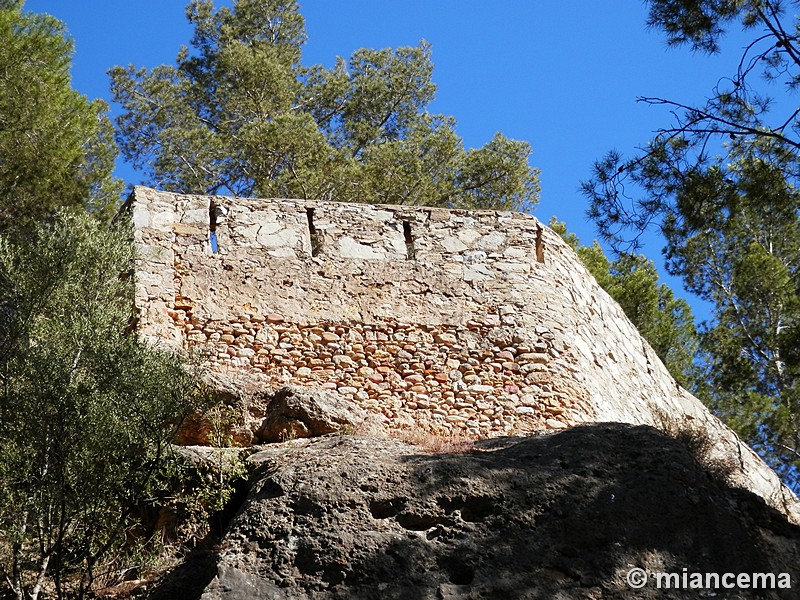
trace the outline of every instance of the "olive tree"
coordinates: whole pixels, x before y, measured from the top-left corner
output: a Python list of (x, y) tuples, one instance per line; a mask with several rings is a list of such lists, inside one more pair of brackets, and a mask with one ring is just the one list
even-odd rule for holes
[(170, 441), (190, 402), (195, 379), (175, 356), (144, 346), (131, 331), (133, 249), (125, 227), (111, 229), (87, 215), (61, 217), (41, 227), (22, 244), (0, 236), (0, 573), (18, 599), (37, 598), (46, 584), (59, 595), (82, 595), (90, 588), (94, 572), (108, 554), (123, 544), (135, 510), (147, 504), (167, 479), (162, 475), (171, 462)]

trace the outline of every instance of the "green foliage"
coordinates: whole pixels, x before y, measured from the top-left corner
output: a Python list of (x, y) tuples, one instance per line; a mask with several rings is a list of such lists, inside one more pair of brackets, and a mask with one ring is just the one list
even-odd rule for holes
[(205, 446), (180, 447), (175, 450), (181, 459), (173, 462), (165, 473), (164, 492), (155, 503), (160, 509), (174, 515), (174, 522), (154, 534), (175, 542), (174, 548), (178, 554), (182, 554), (219, 535), (224, 529), (226, 519), (234, 515), (226, 513), (238, 486), (246, 480), (248, 473), (246, 460), (249, 450), (240, 446), (232, 432), (243, 423), (241, 406), (231, 406), (215, 397), (214, 391), (203, 384), (201, 394), (205, 398), (200, 411), (194, 412), (187, 420), (196, 419), (209, 427)]
[(49, 578), (60, 596), (68, 590), (80, 596), (90, 587), (93, 574), (102, 559), (125, 542), (123, 533), (131, 524), (133, 511), (153, 498), (163, 480), (162, 473), (170, 459), (170, 442), (176, 426), (186, 409), (195, 378), (182, 367), (177, 358), (143, 346), (129, 331), (132, 320), (132, 285), (133, 251), (126, 229), (111, 231), (87, 215), (58, 217), (52, 225), (40, 227), (34, 237), (19, 245), (0, 237), (0, 544), (4, 549), (0, 570), (19, 598), (35, 598)]
[(62, 23), (50, 16), (23, 12), (21, 1), (0, 2), (0, 231), (26, 230), (64, 208), (88, 208), (95, 211), (108, 210), (118, 199), (122, 185), (111, 176), (116, 150), (113, 140), (113, 126), (105, 115), (107, 107), (102, 101), (91, 102), (71, 88), (69, 72), (73, 46)]
[(613, 151), (595, 165), (593, 178), (582, 186), (591, 201), (590, 215), (596, 220), (602, 235), (618, 249), (633, 242), (649, 225), (659, 225), (667, 240), (668, 270), (682, 277), (687, 288), (712, 304), (714, 319), (702, 332), (701, 350), (705, 381), (698, 389), (704, 399), (775, 467), (796, 490), (800, 484), (800, 414), (797, 383), (800, 304), (800, 196), (796, 190), (800, 181), (800, 120), (793, 101), (778, 103), (770, 96), (780, 90), (791, 96), (800, 84), (800, 22), (792, 11), (796, 3), (778, 0), (651, 0), (648, 25), (666, 32), (668, 43), (711, 53), (720, 52), (726, 30), (737, 26), (752, 39), (744, 47), (737, 72), (716, 82), (710, 99), (702, 106), (688, 106), (662, 98), (644, 98), (646, 102), (670, 107), (675, 120), (629, 160)]
[(595, 164), (593, 177), (581, 186), (591, 202), (589, 214), (598, 224), (601, 234), (618, 248), (635, 241), (642, 230), (652, 224), (662, 224), (663, 219), (674, 207), (677, 194), (688, 178), (707, 169), (716, 151), (721, 156), (742, 156), (766, 144), (771, 145), (773, 155), (783, 152), (792, 158), (782, 160), (788, 174), (796, 178), (797, 154), (800, 150), (800, 114), (795, 109), (795, 102), (775, 102), (776, 89), (793, 94), (800, 84), (800, 22), (789, 9), (796, 3), (779, 0), (649, 0), (648, 26), (665, 32), (669, 45), (683, 45), (707, 53), (717, 53), (727, 29), (736, 25), (752, 38), (742, 51), (737, 71), (712, 82), (713, 90), (706, 104), (693, 106), (662, 98), (644, 97), (640, 101), (669, 108), (674, 118), (671, 126), (664, 128), (631, 159), (612, 151)]
[(628, 317), (651, 346), (673, 376), (683, 387), (692, 388), (695, 384), (695, 374), (694, 358), (698, 348), (698, 337), (690, 307), (684, 300), (675, 297), (671, 289), (664, 283), (658, 284), (659, 278), (654, 263), (643, 255), (622, 253), (613, 262), (608, 259), (596, 240), (591, 246), (582, 246), (575, 234), (568, 232), (565, 224), (554, 219), (549, 224), (576, 252), (583, 263), (599, 283), (620, 305)]
[(800, 357), (797, 352), (800, 323), (800, 194), (791, 181), (785, 153), (769, 144), (761, 144), (727, 165), (717, 161), (701, 172), (695, 173), (679, 191), (676, 212), (669, 215), (667, 222), (669, 268), (684, 278), (689, 289), (714, 305), (715, 322), (704, 332), (702, 347), (707, 362), (708, 401), (732, 422), (749, 441), (766, 455), (778, 469), (786, 472), (800, 463), (800, 408), (796, 405), (800, 386)]
[[(755, 23), (757, 12), (763, 9), (762, 3), (757, 1), (727, 0), (650, 0), (650, 9), (647, 26), (663, 29), (670, 45), (689, 44), (693, 49), (711, 53), (719, 51), (719, 39), (725, 32), (725, 26), (740, 15), (744, 24), (749, 26)], [(781, 1), (771, 3), (777, 7)]]
[(113, 95), (125, 112), (117, 119), (119, 144), (125, 157), (148, 174), (150, 184), (171, 191), (202, 193), (228, 192), (238, 196), (290, 197), (457, 207), (529, 209), (538, 201), (538, 171), (527, 165), (531, 150), (527, 143), (510, 140), (499, 134), (482, 148), (466, 150), (456, 132), (453, 118), (426, 112), (435, 92), (429, 44), (383, 50), (359, 49), (346, 61), (340, 57), (332, 68), (301, 65), (301, 51), (305, 38), (304, 21), (294, 0), (237, 0), (232, 7), (215, 10), (211, 0), (192, 0), (186, 13), (195, 30), (190, 49), (182, 47), (175, 66), (163, 65), (151, 70), (117, 67), (111, 71)]

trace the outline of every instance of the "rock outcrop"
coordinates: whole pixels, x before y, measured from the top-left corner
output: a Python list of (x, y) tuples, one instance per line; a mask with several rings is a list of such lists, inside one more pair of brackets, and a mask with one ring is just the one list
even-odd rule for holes
[[(697, 462), (697, 451), (647, 426), (597, 424), (526, 438), (506, 438), (478, 441), (468, 453), (435, 455), (393, 439), (336, 436), (268, 448), (250, 457), (256, 471), (250, 496), (222, 541), (217, 574), (202, 596), (203, 600), (300, 599), (435, 599), (522, 598), (537, 599), (742, 598), (796, 598), (800, 577), (800, 529), (754, 494), (725, 485), (722, 471), (712, 478)], [(794, 588), (732, 593), (724, 589), (656, 589), (655, 575), (640, 591), (629, 586), (625, 575), (636, 566), (652, 573), (761, 573), (786, 574)]]
[(266, 414), (256, 434), (256, 439), (260, 442), (266, 443), (283, 442), (290, 439), (317, 437), (345, 430), (352, 431), (367, 420), (368, 414), (356, 404), (343, 399), (336, 394), (325, 390), (316, 390), (291, 386), (286, 386), (273, 393), (266, 410)]

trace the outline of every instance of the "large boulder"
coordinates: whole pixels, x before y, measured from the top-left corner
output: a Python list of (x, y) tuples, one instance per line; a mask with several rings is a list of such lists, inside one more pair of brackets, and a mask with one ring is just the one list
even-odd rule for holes
[(371, 432), (382, 431), (381, 416), (369, 413), (352, 401), (332, 390), (291, 385), (275, 386), (266, 385), (263, 379), (245, 375), (223, 375), (211, 372), (206, 375), (205, 383), (212, 392), (219, 406), (208, 411), (198, 411), (186, 417), (179, 428), (175, 441), (179, 446), (206, 446), (215, 444), (214, 435), (228, 439), (240, 448), (265, 443), (281, 442), (297, 438), (317, 437), (337, 432)]
[(257, 441), (265, 443), (282, 442), (289, 439), (317, 437), (337, 432), (346, 431), (352, 432), (367, 420), (368, 413), (357, 405), (333, 391), (296, 386), (286, 386), (275, 391), (268, 403), (265, 416), (256, 434)]
[[(712, 473), (699, 462), (702, 445), (669, 437), (649, 426), (598, 423), (542, 436), (478, 441), (469, 452), (434, 455), (394, 439), (338, 436), (271, 447), (250, 457), (255, 469), (250, 495), (222, 541), (216, 576), (205, 590), (202, 600), (268, 599), (435, 599), (458, 598), (604, 599), (695, 598), (716, 595), (727, 598), (796, 598), (800, 575), (800, 529), (753, 493), (726, 484), (726, 464), (717, 464)], [(643, 589), (631, 589), (625, 574), (635, 566), (651, 572), (700, 573), (788, 573), (795, 590), (741, 591), (684, 589), (656, 590), (652, 579)]]

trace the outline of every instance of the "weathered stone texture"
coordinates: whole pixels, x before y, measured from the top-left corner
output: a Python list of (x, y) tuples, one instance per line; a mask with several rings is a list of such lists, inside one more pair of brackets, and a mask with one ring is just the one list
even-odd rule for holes
[(222, 543), (214, 579), (206, 588), (201, 600), (270, 599), (276, 600), (437, 599), (633, 600), (719, 598), (797, 598), (796, 589), (773, 593), (682, 590), (630, 589), (624, 575), (633, 565), (653, 571), (716, 573), (785, 572), (795, 587), (800, 570), (800, 528), (792, 526), (749, 493), (719, 485), (697, 463), (684, 445), (649, 427), (618, 424), (590, 424), (547, 435), (477, 441), (469, 453), (429, 454), (393, 439), (345, 436), (269, 446), (249, 458), (254, 473), (250, 496), (228, 528)]
[[(531, 215), (491, 211), (471, 211), (288, 200), (265, 200), (177, 195), (137, 187), (130, 200), (141, 259), (137, 272), (137, 305), (140, 311), (140, 333), (147, 339), (200, 350), (212, 370), (248, 370), (272, 385), (289, 383), (332, 390), (385, 419), (388, 426), (417, 426), (441, 433), (455, 432), (481, 436), (564, 428), (585, 422), (614, 421), (660, 427), (689, 426), (707, 431), (720, 457), (736, 456), (739, 464), (734, 480), (765, 497), (770, 504), (798, 517), (797, 500), (762, 461), (695, 398), (678, 386), (620, 308), (596, 282), (561, 238)], [(214, 253), (209, 235), (213, 228), (219, 248)]]
[(335, 393), (294, 386), (286, 386), (276, 391), (267, 407), (265, 416), (256, 434), (258, 441), (269, 443), (282, 442), (289, 439), (309, 437), (318, 437), (348, 429), (352, 431), (367, 419), (367, 413), (355, 404), (338, 397)]

